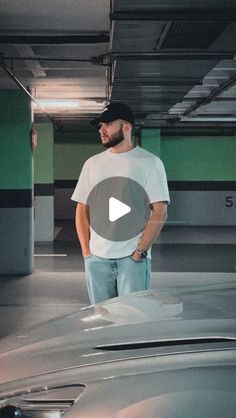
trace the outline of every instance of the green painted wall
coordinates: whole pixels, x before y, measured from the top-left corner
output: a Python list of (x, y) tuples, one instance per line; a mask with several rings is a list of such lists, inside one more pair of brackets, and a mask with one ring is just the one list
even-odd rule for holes
[(54, 175), (53, 152), (53, 146), (54, 148), (53, 139), (54, 134), (53, 129), (53, 125), (50, 123), (39, 123), (34, 125), (37, 132), (37, 146), (34, 151), (34, 182), (39, 184), (54, 183)]
[(162, 137), (161, 142), (161, 157), (165, 165), (167, 176), (169, 181), (236, 181), (236, 137), (196, 137), (183, 137)]
[(28, 189), (32, 188), (32, 153), (30, 145), (31, 114), (30, 109), (30, 101), (22, 91), (9, 90), (0, 91), (0, 189)]
[(87, 129), (81, 128), (74, 132), (55, 132), (54, 157), (54, 176), (55, 180), (64, 180), (77, 179), (84, 163), (89, 157), (105, 150), (101, 144), (98, 132), (93, 129)]
[(158, 129), (142, 129), (140, 135), (140, 146), (145, 149), (160, 157), (161, 155), (161, 143), (160, 130)]
[[(207, 136), (203, 137), (197, 136), (165, 136), (161, 134), (159, 129), (142, 129), (140, 133), (140, 145), (144, 148), (158, 156), (160, 156), (164, 163), (169, 181), (236, 181), (236, 137), (221, 136), (215, 137)], [(56, 180), (77, 179), (81, 169), (86, 159), (93, 155), (103, 151), (104, 147), (100, 143), (99, 134), (93, 130), (81, 128), (74, 132), (69, 132), (65, 133), (55, 132), (54, 165), (54, 174)]]

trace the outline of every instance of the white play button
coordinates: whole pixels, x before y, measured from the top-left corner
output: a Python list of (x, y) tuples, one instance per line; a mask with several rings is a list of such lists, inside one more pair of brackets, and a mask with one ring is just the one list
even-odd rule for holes
[(109, 199), (109, 221), (112, 222), (113, 222), (129, 213), (131, 211), (131, 207), (125, 204), (119, 200), (113, 197), (112, 197), (110, 198)]
[(117, 176), (105, 179), (98, 183), (91, 191), (87, 200), (87, 204), (89, 207), (89, 216), (91, 228), (104, 239), (117, 242), (122, 242), (137, 236), (142, 232), (150, 217), (150, 203), (148, 195), (140, 184), (133, 180), (126, 177)]

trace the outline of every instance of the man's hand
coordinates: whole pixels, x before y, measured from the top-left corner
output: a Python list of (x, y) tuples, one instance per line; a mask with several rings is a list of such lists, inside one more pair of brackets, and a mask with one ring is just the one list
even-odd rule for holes
[(88, 257), (93, 254), (90, 252), (82, 252), (83, 257)]
[(142, 257), (140, 253), (136, 251), (134, 251), (131, 255), (131, 256), (134, 260), (138, 261), (142, 260)]
[(151, 205), (151, 213), (150, 218), (144, 229), (141, 237), (139, 243), (138, 242), (139, 247), (147, 249), (151, 246), (159, 234), (166, 220), (167, 216), (167, 206), (166, 202), (156, 202)]

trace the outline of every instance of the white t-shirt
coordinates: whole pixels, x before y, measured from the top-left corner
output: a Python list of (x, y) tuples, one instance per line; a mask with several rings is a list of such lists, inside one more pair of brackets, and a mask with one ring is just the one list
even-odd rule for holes
[[(169, 194), (164, 166), (161, 160), (153, 154), (137, 146), (129, 151), (122, 153), (114, 153), (109, 149), (101, 153), (91, 157), (86, 161), (83, 167), (77, 184), (71, 199), (86, 205), (88, 197), (92, 189), (101, 181), (111, 177), (119, 176), (126, 177), (135, 181), (141, 185), (149, 197), (150, 204), (162, 201), (169, 203)], [(98, 256), (106, 258), (118, 258), (125, 257), (131, 254), (137, 247), (141, 233), (137, 236), (125, 241), (112, 241), (105, 239), (96, 233), (90, 225), (90, 249), (92, 253)], [(151, 257), (151, 247), (148, 252), (148, 256)]]

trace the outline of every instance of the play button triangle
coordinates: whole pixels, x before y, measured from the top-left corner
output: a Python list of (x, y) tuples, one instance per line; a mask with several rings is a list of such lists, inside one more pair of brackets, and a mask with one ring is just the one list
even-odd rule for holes
[(119, 200), (113, 197), (109, 198), (109, 221), (112, 222), (113, 222), (126, 215), (127, 214), (131, 211), (131, 207), (125, 204)]

